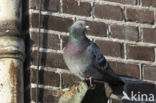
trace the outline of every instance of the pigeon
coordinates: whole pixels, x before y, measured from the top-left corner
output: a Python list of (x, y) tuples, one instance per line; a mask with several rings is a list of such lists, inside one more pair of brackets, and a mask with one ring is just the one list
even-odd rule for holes
[(92, 78), (94, 80), (98, 80), (106, 82), (111, 85), (113, 86), (120, 85), (124, 85), (124, 83), (117, 74), (115, 74), (111, 68), (97, 45), (92, 41), (88, 39), (85, 33), (86, 33), (86, 31), (90, 29), (88, 24), (84, 21), (75, 21), (77, 22), (73, 23), (69, 30), (69, 38), (67, 43), (64, 49), (63, 50), (63, 56), (65, 63), (71, 72), (82, 80), (86, 80), (88, 79), (91, 83)]

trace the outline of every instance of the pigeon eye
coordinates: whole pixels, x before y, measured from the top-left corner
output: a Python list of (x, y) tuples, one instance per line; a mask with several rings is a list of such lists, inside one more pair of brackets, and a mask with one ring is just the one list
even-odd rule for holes
[(82, 22), (81, 24), (80, 22), (80, 26), (83, 26)]

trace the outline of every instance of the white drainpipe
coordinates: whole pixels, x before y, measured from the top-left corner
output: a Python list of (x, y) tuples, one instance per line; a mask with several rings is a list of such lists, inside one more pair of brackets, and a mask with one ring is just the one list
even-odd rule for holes
[(0, 103), (24, 103), (23, 82), (23, 65), (25, 49), (25, 46), (21, 28), (22, 16), (22, 0), (0, 0)]

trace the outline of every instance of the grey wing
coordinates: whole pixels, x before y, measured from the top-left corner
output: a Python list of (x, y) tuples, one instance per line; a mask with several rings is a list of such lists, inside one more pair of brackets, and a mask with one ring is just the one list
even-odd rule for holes
[(116, 75), (110, 67), (109, 64), (104, 57), (100, 50), (96, 44), (92, 42), (91, 47), (91, 51), (92, 63), (94, 67), (95, 68), (101, 73), (102, 73), (104, 81), (105, 81), (113, 85), (117, 85), (124, 84), (124, 82), (117, 76), (119, 75)]

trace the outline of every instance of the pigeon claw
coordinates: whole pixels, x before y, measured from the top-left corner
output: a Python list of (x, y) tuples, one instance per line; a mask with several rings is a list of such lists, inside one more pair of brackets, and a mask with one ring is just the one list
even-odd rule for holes
[(93, 78), (91, 77), (87, 78), (84, 79), (87, 81), (89, 81), (89, 85), (93, 90), (95, 87), (93, 83)]

